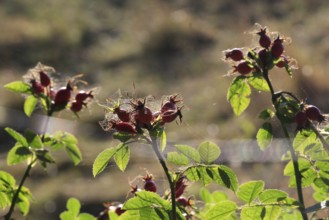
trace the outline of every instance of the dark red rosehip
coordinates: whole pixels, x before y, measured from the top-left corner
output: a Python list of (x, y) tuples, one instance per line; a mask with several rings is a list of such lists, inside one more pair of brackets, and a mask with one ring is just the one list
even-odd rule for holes
[(115, 213), (119, 216), (123, 214), (126, 210), (124, 210), (122, 209), (123, 205), (121, 204), (119, 205), (115, 208)]
[(176, 202), (180, 205), (184, 207), (186, 207), (190, 205), (189, 203), (189, 199), (188, 199), (184, 197), (180, 197), (176, 199)]
[(113, 113), (117, 115), (119, 119), (123, 122), (130, 122), (130, 113), (126, 110), (120, 109), (120, 107), (115, 107), (113, 111)]
[(283, 43), (283, 39), (282, 39), (278, 36), (273, 43), (273, 44), (271, 48), (271, 53), (274, 58), (278, 58), (283, 54), (284, 48)]
[(110, 121), (111, 127), (117, 131), (119, 132), (131, 134), (136, 134), (137, 132), (133, 125), (127, 122), (122, 122)]
[(143, 178), (144, 180), (144, 188), (146, 191), (155, 192), (157, 191), (157, 187), (155, 181), (154, 183), (152, 175), (147, 174), (147, 176)]
[(276, 62), (276, 66), (279, 68), (282, 68), (286, 66), (289, 62), (287, 58), (288, 57), (286, 57), (282, 55), (281, 56), (280, 60), (277, 64)]
[(305, 113), (307, 118), (313, 121), (316, 121), (320, 123), (324, 121), (325, 119), (325, 118), (321, 113), (320, 111), (316, 106), (312, 105), (308, 105), (307, 107), (306, 105)]
[(261, 62), (263, 67), (267, 66), (268, 62), (268, 53), (266, 49), (263, 49), (258, 52), (258, 56)]
[(39, 73), (40, 79), (40, 83), (41, 81), (42, 86), (47, 87), (51, 84), (51, 81), (49, 76), (44, 71), (40, 71)]
[(304, 111), (299, 111), (295, 116), (295, 122), (297, 126), (297, 130), (301, 130), (306, 127), (307, 127), (308, 120), (306, 115)]
[(79, 91), (79, 92), (77, 95), (76, 93), (75, 100), (79, 102), (84, 102), (87, 98), (91, 98), (91, 100), (94, 96), (92, 95), (92, 91), (89, 91), (88, 93), (84, 91)]
[(74, 112), (78, 112), (82, 110), (84, 104), (83, 102), (79, 102), (75, 100), (75, 101), (72, 102), (70, 109)]
[(185, 182), (186, 178), (185, 176), (181, 176), (177, 182), (176, 181), (175, 188), (175, 197), (178, 198), (183, 194), (187, 186), (187, 184)]
[(134, 118), (135, 120), (144, 124), (148, 124), (152, 121), (153, 117), (153, 114), (151, 110), (147, 107), (143, 107), (143, 108), (136, 109), (134, 114)]
[(176, 99), (177, 97), (177, 95), (173, 95), (169, 97), (169, 101), (165, 102), (166, 103), (162, 104), (161, 109), (161, 113), (163, 113), (168, 110), (176, 110), (177, 108), (176, 103), (183, 101), (181, 100)]
[(234, 68), (234, 72), (238, 72), (243, 75), (249, 74), (253, 69), (247, 61), (243, 61), (241, 62), (236, 66), (234, 66), (235, 70)]
[(59, 105), (64, 104), (69, 102), (71, 97), (71, 90), (67, 89), (67, 87), (63, 87), (61, 88), (57, 91), (54, 99), (55, 105)]
[(178, 117), (179, 117), (181, 123), (182, 121), (182, 117), (183, 117), (181, 113), (181, 110), (179, 109), (175, 110), (168, 110), (161, 114), (161, 116), (162, 122), (167, 123), (169, 123), (173, 121)]
[(271, 39), (266, 33), (266, 28), (262, 28), (257, 34), (260, 36), (259, 41), (260, 46), (264, 48), (269, 48), (271, 44)]
[(242, 50), (239, 48), (235, 48), (230, 50), (229, 50), (225, 52), (225, 58), (228, 59), (230, 58), (231, 59), (234, 61), (238, 61), (242, 60), (244, 56)]
[(34, 81), (36, 80), (31, 80), (32, 90), (34, 94), (38, 94), (37, 95), (45, 92), (45, 89), (43, 85), (42, 87), (42, 84), (38, 82)]

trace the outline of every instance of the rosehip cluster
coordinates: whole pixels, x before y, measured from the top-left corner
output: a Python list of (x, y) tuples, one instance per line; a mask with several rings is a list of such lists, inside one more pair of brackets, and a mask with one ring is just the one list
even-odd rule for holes
[(256, 33), (259, 37), (258, 42), (259, 46), (253, 49), (250, 49), (245, 55), (241, 48), (235, 48), (228, 50), (224, 51), (226, 60), (231, 60), (238, 63), (233, 65), (233, 72), (237, 72), (242, 75), (246, 75), (253, 72), (259, 72), (264, 69), (268, 70), (276, 66), (280, 68), (286, 67), (291, 61), (283, 54), (284, 50), (284, 39), (277, 35), (275, 39), (272, 39), (270, 35), (267, 32), (266, 28), (262, 28)]
[(172, 95), (168, 97), (166, 102), (161, 104), (159, 110), (151, 110), (151, 108), (146, 105), (146, 98), (142, 99), (128, 99), (125, 103), (115, 102), (112, 107), (105, 107), (110, 113), (106, 115), (106, 119), (100, 123), (104, 130), (114, 130), (118, 132), (123, 133), (134, 135), (143, 133), (143, 129), (150, 131), (154, 128), (165, 125), (166, 123), (170, 123), (174, 121), (178, 118), (181, 122), (183, 116), (181, 112), (182, 106), (181, 107), (182, 99), (177, 99), (177, 95)]
[(91, 99), (94, 97), (91, 91), (87, 92), (83, 91), (79, 91), (76, 95), (74, 100), (70, 100), (75, 87), (72, 86), (73, 82), (70, 80), (67, 81), (65, 86), (59, 88), (55, 90), (53, 80), (50, 76), (50, 72), (51, 73), (55, 71), (53, 68), (45, 66), (39, 63), (36, 67), (30, 70), (26, 76), (28, 82), (31, 86), (31, 93), (39, 98), (43, 98), (48, 105), (48, 111), (51, 113), (62, 110), (68, 107), (75, 113), (76, 113), (82, 110), (83, 106), (86, 106), (87, 102), (87, 99)]
[(306, 105), (304, 106), (303, 106), (302, 110), (298, 112), (295, 116), (295, 122), (297, 126), (297, 130), (301, 130), (308, 127), (309, 126), (311, 121), (317, 122), (320, 123), (326, 120), (324, 116), (321, 112), (316, 106), (312, 105)]

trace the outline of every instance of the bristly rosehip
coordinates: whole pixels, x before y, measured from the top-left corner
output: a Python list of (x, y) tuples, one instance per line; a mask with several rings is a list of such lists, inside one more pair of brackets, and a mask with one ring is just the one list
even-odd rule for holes
[(33, 79), (31, 81), (32, 89), (33, 93), (38, 95), (45, 92), (45, 90), (44, 86), (40, 83)]
[(278, 58), (283, 54), (284, 48), (283, 43), (283, 39), (279, 38), (281, 37), (279, 35), (274, 41), (272, 46), (271, 49), (271, 53), (274, 58)]
[(40, 71), (39, 73), (40, 79), (40, 83), (41, 81), (42, 86), (47, 87), (51, 84), (51, 81), (49, 76), (44, 71)]
[(279, 61), (279, 62), (276, 63), (276, 65), (278, 68), (282, 68), (286, 66), (289, 62), (286, 56), (282, 55), (281, 56), (281, 57)]
[(264, 48), (269, 48), (271, 44), (271, 39), (266, 33), (266, 28), (261, 28), (261, 29), (257, 34), (260, 36), (259, 41), (260, 46)]
[(250, 62), (244, 61), (241, 62), (236, 66), (233, 67), (235, 68), (233, 72), (238, 72), (243, 75), (249, 74), (253, 69), (249, 63)]
[(163, 104), (162, 103), (161, 109), (161, 113), (163, 113), (169, 110), (176, 110), (177, 108), (176, 103), (182, 102), (184, 100), (176, 99), (178, 95), (171, 95), (169, 98), (169, 100)]
[(63, 87), (59, 89), (56, 93), (54, 100), (54, 104), (57, 105), (67, 104), (70, 100), (71, 96), (71, 92), (73, 89), (70, 84), (70, 82), (68, 82), (66, 87)]
[(137, 123), (142, 123), (147, 125), (151, 122), (153, 118), (153, 114), (151, 110), (147, 107), (145, 105), (146, 99), (144, 99), (144, 102), (142, 102), (139, 100), (138, 99), (137, 104), (133, 103), (130, 104), (134, 107), (134, 115), (133, 113), (134, 118)]
[(320, 123), (324, 121), (325, 119), (325, 118), (321, 113), (321, 112), (316, 106), (312, 105), (307, 105), (305, 109), (305, 113), (307, 118), (313, 121), (316, 121)]
[(87, 98), (91, 98), (91, 99), (95, 97), (92, 95), (92, 91), (87, 92), (83, 91), (79, 91), (79, 92), (77, 95), (76, 93), (75, 100), (79, 102), (84, 102)]
[(187, 186), (186, 182), (185, 184), (186, 178), (185, 176), (181, 176), (178, 180), (175, 185), (175, 197), (178, 198), (183, 194)]
[(147, 176), (143, 178), (144, 182), (144, 189), (147, 191), (155, 192), (157, 191), (157, 187), (155, 181), (154, 183), (152, 175), (147, 174)]
[(297, 126), (297, 130), (301, 130), (307, 127), (308, 123), (309, 123), (306, 115), (304, 111), (299, 111), (295, 116), (295, 122)]
[(225, 52), (225, 58), (228, 59), (230, 58), (231, 59), (234, 61), (239, 61), (243, 59), (244, 55), (241, 49), (239, 48), (233, 48), (233, 49), (226, 51)]
[(117, 115), (119, 119), (123, 122), (130, 122), (131, 118), (130, 120), (130, 113), (126, 110), (121, 109), (119, 106), (117, 108), (116, 106), (113, 110), (113, 113)]
[(183, 117), (181, 113), (181, 109), (176, 109), (178, 110), (168, 110), (162, 113), (161, 115), (161, 119), (163, 123), (169, 123), (173, 121), (178, 117), (179, 117), (181, 123), (182, 121), (182, 117)]
[(136, 134), (137, 132), (133, 125), (131, 123), (125, 122), (119, 122), (112, 120), (108, 123), (110, 123), (110, 127), (113, 129), (114, 129), (119, 132), (130, 134)]
[(82, 102), (76, 101), (76, 100), (72, 102), (71, 105), (70, 109), (74, 112), (76, 112), (76, 113), (82, 110), (84, 103)]

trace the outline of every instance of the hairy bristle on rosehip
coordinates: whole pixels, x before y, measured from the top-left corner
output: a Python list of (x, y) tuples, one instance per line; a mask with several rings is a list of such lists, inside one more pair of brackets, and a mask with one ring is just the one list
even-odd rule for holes
[(244, 56), (242, 50), (239, 48), (235, 48), (227, 51), (225, 51), (225, 58), (228, 59), (230, 58), (231, 59), (234, 61), (238, 61), (242, 60)]
[(274, 58), (278, 58), (283, 54), (284, 48), (283, 43), (283, 39), (282, 39), (278, 36), (273, 43), (273, 45), (271, 47), (271, 53)]
[(155, 192), (157, 191), (157, 187), (155, 181), (154, 183), (152, 175), (147, 175), (147, 176), (143, 178), (144, 182), (144, 189), (147, 191)]
[(313, 121), (316, 121), (320, 123), (324, 121), (325, 119), (325, 118), (321, 113), (321, 112), (316, 106), (312, 105), (308, 105), (307, 107), (306, 105), (305, 113), (307, 118)]
[(40, 79), (40, 83), (41, 81), (42, 86), (46, 87), (50, 85), (51, 83), (50, 77), (43, 71), (40, 71), (39, 73)]
[(236, 66), (234, 66), (234, 72), (238, 72), (243, 75), (249, 74), (253, 69), (247, 61), (243, 61), (241, 62)]
[(271, 44), (271, 39), (266, 33), (266, 28), (262, 28), (257, 34), (260, 36), (259, 41), (260, 46), (264, 48), (269, 48)]

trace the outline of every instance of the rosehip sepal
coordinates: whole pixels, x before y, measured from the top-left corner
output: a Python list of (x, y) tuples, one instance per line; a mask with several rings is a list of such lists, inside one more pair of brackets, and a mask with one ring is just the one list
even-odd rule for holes
[(257, 34), (260, 36), (259, 41), (260, 46), (264, 48), (269, 48), (271, 44), (271, 39), (266, 33), (266, 28), (261, 28), (261, 29)]

